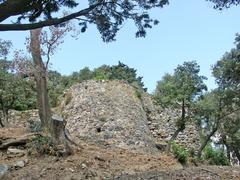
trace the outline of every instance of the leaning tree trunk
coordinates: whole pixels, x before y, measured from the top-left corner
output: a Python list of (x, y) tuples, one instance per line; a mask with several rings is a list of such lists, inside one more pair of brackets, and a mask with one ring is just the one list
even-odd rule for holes
[(177, 122), (177, 127), (178, 127), (177, 129), (172, 136), (168, 142), (167, 151), (168, 152), (170, 152), (171, 148), (171, 145), (173, 141), (175, 141), (179, 133), (185, 129), (185, 121), (186, 115), (185, 102), (183, 98), (182, 104), (181, 117), (178, 121), (180, 122)]
[(218, 128), (217, 129), (217, 125), (211, 132), (212, 133), (208, 134), (204, 141), (201, 145), (197, 153), (197, 157), (200, 158), (201, 158), (203, 149), (205, 148), (208, 143), (211, 139), (212, 136), (214, 135)]
[(43, 126), (45, 128), (49, 131), (51, 130), (51, 112), (48, 94), (47, 89), (47, 79), (46, 68), (42, 60), (41, 53), (41, 44), (40, 39), (41, 29), (30, 30), (30, 39), (31, 37), (30, 47), (32, 55), (34, 66), (34, 77), (36, 82), (37, 96), (37, 101), (39, 113), (39, 116)]

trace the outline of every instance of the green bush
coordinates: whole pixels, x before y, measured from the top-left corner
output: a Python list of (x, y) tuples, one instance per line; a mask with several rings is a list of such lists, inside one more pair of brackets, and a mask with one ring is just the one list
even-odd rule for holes
[(55, 151), (56, 152), (52, 142), (50, 138), (50, 137), (39, 135), (37, 137), (33, 139), (27, 144), (28, 148), (28, 153), (32, 155), (37, 154), (42, 155), (44, 154), (55, 155)]
[(45, 134), (38, 134), (37, 136), (32, 139), (31, 140), (31, 141), (27, 143), (28, 154), (33, 156), (35, 155), (39, 156), (44, 155), (48, 155), (61, 157), (63, 156), (70, 155), (72, 151), (71, 150), (68, 146), (64, 143), (55, 142), (51, 137)]
[(141, 101), (142, 97), (142, 94), (141, 90), (140, 90), (136, 88), (135, 91), (136, 97), (140, 99)]
[(189, 154), (186, 148), (182, 146), (177, 144), (174, 142), (171, 144), (171, 150), (172, 152), (181, 164), (186, 164), (189, 156)]
[(228, 159), (223, 151), (219, 149), (214, 149), (212, 146), (208, 145), (204, 150), (204, 156), (203, 156), (205, 160), (206, 160), (210, 163), (208, 164), (215, 165), (221, 165), (225, 166), (230, 165), (230, 163)]
[(27, 128), (30, 132), (41, 132), (43, 129), (41, 121), (37, 120), (34, 120), (30, 119), (26, 122), (28, 123)]

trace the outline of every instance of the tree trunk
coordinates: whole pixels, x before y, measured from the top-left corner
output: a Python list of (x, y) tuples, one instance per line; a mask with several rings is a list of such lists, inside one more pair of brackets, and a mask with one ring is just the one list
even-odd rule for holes
[(229, 161), (230, 163), (231, 161), (231, 150), (229, 145), (227, 144), (225, 144), (226, 146), (227, 157)]
[(9, 116), (9, 110), (10, 109), (6, 108), (4, 110), (4, 117), (5, 125), (8, 125), (10, 123), (8, 122)]
[(172, 136), (168, 143), (167, 150), (167, 152), (170, 152), (171, 148), (171, 143), (176, 140), (177, 137), (179, 133), (185, 129), (185, 122), (186, 114), (185, 105), (185, 101), (183, 98), (182, 104), (181, 117), (178, 121), (180, 122), (177, 122), (177, 127), (178, 127), (177, 129)]
[(62, 155), (67, 155), (71, 153), (71, 149), (67, 142), (67, 140), (64, 133), (65, 127), (65, 123), (62, 118), (58, 117), (52, 117), (47, 88), (47, 70), (42, 60), (41, 53), (41, 44), (40, 39), (41, 29), (35, 29), (37, 30), (32, 30), (30, 31), (30, 35), (31, 41), (30, 46), (33, 60), (35, 69), (34, 70), (34, 76), (36, 83), (37, 95), (37, 99), (39, 115), (41, 121), (43, 126), (51, 136), (52, 141), (57, 148), (58, 152)]
[(7, 110), (4, 106), (4, 104), (2, 104), (2, 110), (1, 108), (2, 113), (2, 117), (0, 117), (0, 123), (2, 127), (4, 127), (8, 125), (8, 108)]
[(3, 127), (4, 127), (4, 125), (2, 121), (1, 114), (0, 117), (0, 126)]
[(237, 158), (240, 163), (240, 154), (237, 148), (234, 148), (234, 151)]
[(206, 146), (210, 140), (213, 135), (214, 135), (218, 128), (217, 129), (217, 125), (211, 132), (212, 133), (208, 134), (204, 141), (201, 145), (197, 153), (197, 157), (200, 158), (201, 158), (202, 152), (203, 150)]
[(3, 119), (2, 115), (3, 115), (1, 111), (3, 106), (3, 102), (1, 94), (0, 96), (0, 108), (1, 106), (0, 115), (0, 123), (1, 127), (4, 127)]
[(47, 89), (47, 79), (46, 68), (42, 60), (41, 53), (41, 44), (40, 39), (41, 29), (35, 29), (37, 30), (32, 30), (30, 31), (30, 35), (31, 41), (30, 46), (33, 60), (35, 69), (34, 70), (34, 76), (36, 83), (37, 95), (37, 99), (39, 114), (40, 119), (44, 128), (46, 128), (50, 133), (51, 129), (51, 123), (52, 125), (51, 116), (51, 112), (48, 94)]
[(65, 134), (65, 129), (66, 121), (64, 121), (61, 117), (54, 115), (52, 118), (52, 127), (51, 131), (52, 137), (53, 142), (57, 145), (57, 148), (59, 155), (70, 155), (72, 152), (72, 150), (68, 143), (68, 139)]

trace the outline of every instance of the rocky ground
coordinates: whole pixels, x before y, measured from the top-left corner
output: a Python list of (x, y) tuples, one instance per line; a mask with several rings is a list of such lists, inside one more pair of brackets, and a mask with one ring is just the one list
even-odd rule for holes
[[(115, 149), (91, 143), (82, 142), (81, 144), (82, 148), (75, 150), (73, 155), (66, 157), (47, 156), (27, 155), (27, 149), (20, 147), (18, 152), (16, 147), (12, 147), (7, 150), (1, 152), (0, 164), (7, 166), (9, 170), (6, 174), (5, 179), (45, 179), (106, 179), (121, 178), (126, 175), (133, 174), (140, 172), (161, 170), (174, 169), (180, 169), (181, 165), (170, 155), (164, 154), (154, 155), (146, 154), (142, 154), (138, 152), (129, 151), (125, 149)], [(0, 133), (1, 139), (5, 139), (11, 137), (21, 136), (25, 133), (22, 129), (14, 128), (8, 129), (0, 129)]]
[[(47, 180), (49, 179), (54, 180), (107, 179), (118, 179), (122, 180), (133, 179), (139, 179), (143, 180), (148, 179), (154, 179), (158, 180), (165, 179), (180, 180), (184, 179), (188, 180), (193, 179), (197, 180), (214, 179), (228, 179), (240, 179), (240, 167), (234, 167), (205, 166), (195, 167), (183, 167), (176, 161), (172, 155), (161, 153), (153, 155), (145, 153), (146, 154), (119, 148), (111, 148), (93, 143), (81, 142), (82, 148), (77, 148), (74, 152), (74, 154), (66, 157), (60, 157), (45, 155), (28, 155), (24, 146), (20, 147), (13, 147), (0, 151), (0, 179), (13, 180), (34, 180), (38, 179)], [(0, 130), (0, 139), (12, 138), (18, 136), (23, 136), (26, 132), (21, 128), (4, 128)]]

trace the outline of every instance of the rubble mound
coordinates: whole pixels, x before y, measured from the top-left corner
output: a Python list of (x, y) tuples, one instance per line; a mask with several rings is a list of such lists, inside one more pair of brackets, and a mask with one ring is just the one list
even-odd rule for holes
[(76, 85), (70, 88), (64, 95), (64, 99), (61, 105), (61, 112), (64, 118), (67, 122), (67, 128), (71, 136), (75, 142), (79, 142), (82, 140), (87, 140), (113, 147), (120, 147), (120, 148), (152, 153), (157, 151), (153, 137), (149, 127), (147, 114), (144, 109), (143, 102), (141, 96), (146, 93), (122, 81), (95, 81), (91, 80)]

